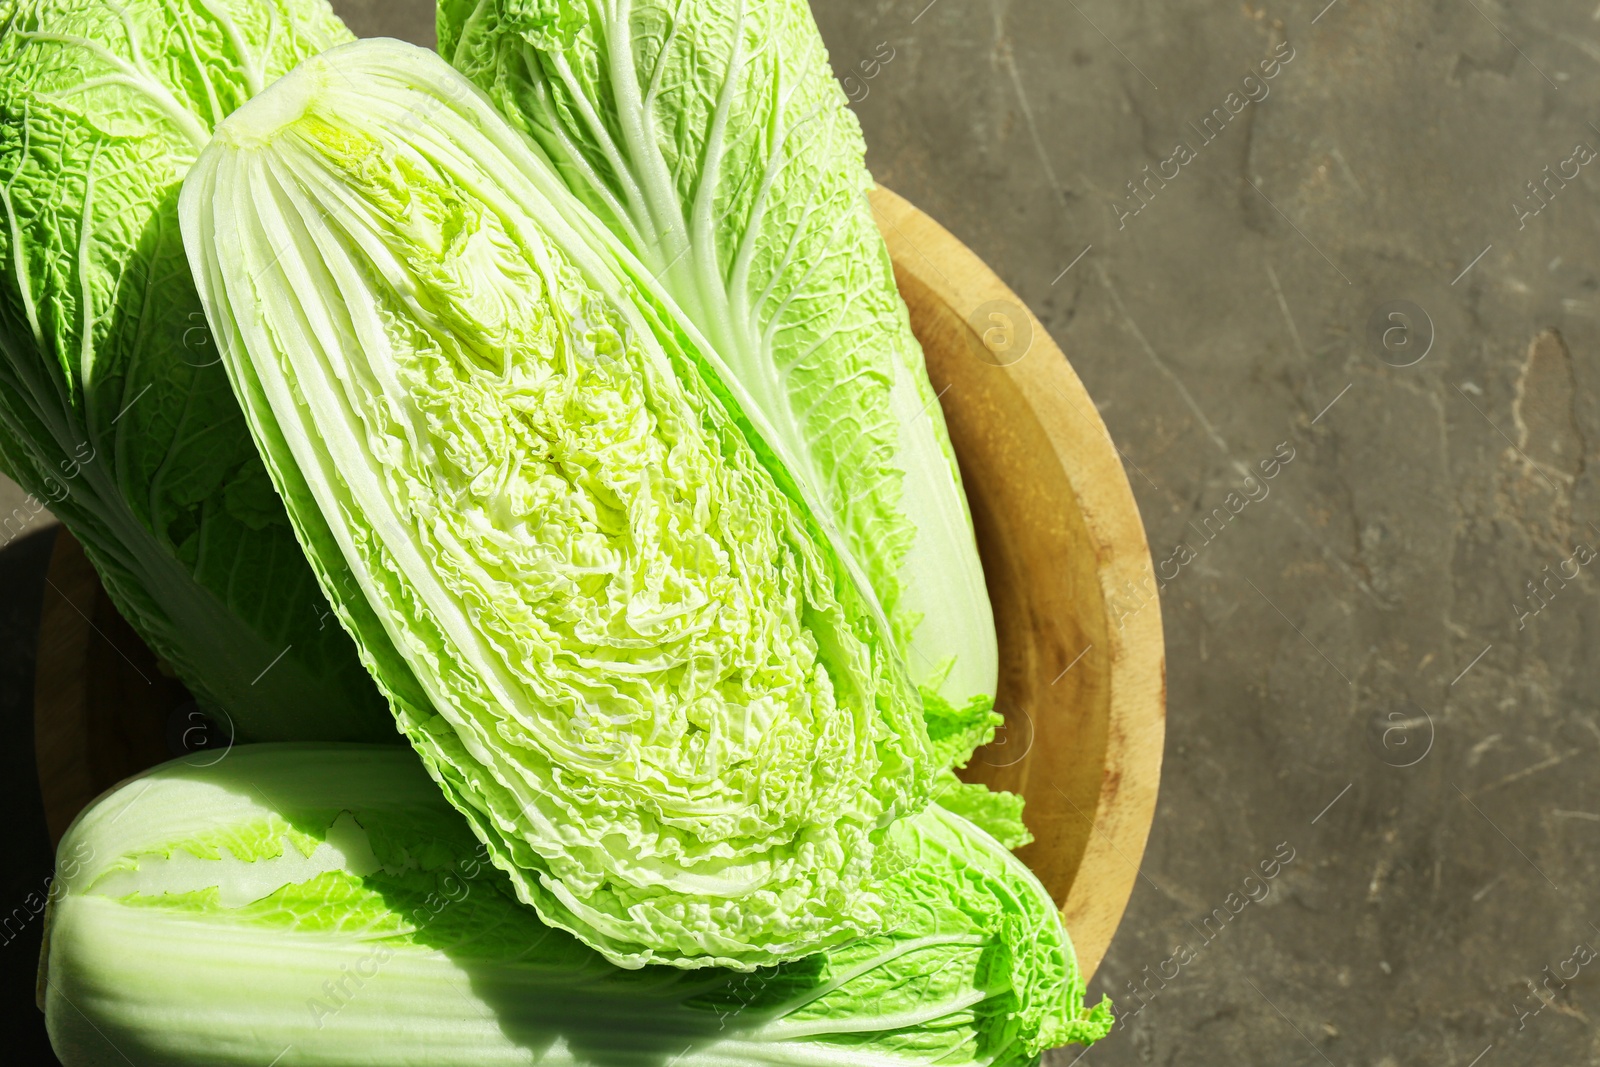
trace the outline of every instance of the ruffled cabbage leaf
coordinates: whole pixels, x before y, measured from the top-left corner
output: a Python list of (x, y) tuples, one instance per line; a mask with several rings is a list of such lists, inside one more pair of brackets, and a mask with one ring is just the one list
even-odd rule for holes
[(993, 618), (959, 475), (939, 408), (866, 195), (873, 182), (864, 164), (864, 142), (805, 0), (439, 0), (437, 26), (441, 54), (488, 93), (515, 126), (531, 136), (577, 195), (624, 240), (717, 350), (796, 458), (796, 476), (811, 483), (837, 519), (892, 619), (914, 678), (932, 705), (993, 705), (998, 667)]
[(1017, 849), (1035, 840), (1023, 819), (1024, 800), (1020, 795), (1001, 790), (991, 790), (986, 784), (962, 781), (954, 772), (968, 765), (977, 750), (992, 741), (1004, 718), (990, 707), (975, 703), (958, 708), (944, 702), (925, 700), (924, 710), (934, 765), (938, 768), (932, 794), (939, 805), (971, 821), (1010, 849)]
[(528, 904), (619, 964), (758, 967), (883, 931), (896, 917), (882, 882), (897, 860), (891, 824), (925, 805), (932, 771), (920, 704), (870, 587), (817, 520), (817, 508), (739, 386), (651, 278), (478, 92), (434, 54), (393, 41), (362, 41), (309, 60), (223, 123), (185, 182), (179, 214), (202, 297), (248, 421), (305, 546), (414, 746)]
[(179, 181), (223, 117), (301, 59), (351, 36), (322, 0), (210, 0), (192, 5), (140, 0), (23, 0), (0, 7), (0, 466), (54, 512), (83, 545), (117, 608), (199, 699), (242, 739), (398, 739), (383, 703), (317, 586), (254, 448), (210, 339), (184, 254), (177, 219)]
[(971, 824), (934, 806), (897, 827), (908, 866), (887, 885), (904, 918), (892, 931), (757, 972), (617, 969), (575, 939), (538, 921), (409, 753), (370, 745), (256, 745), (237, 749), (214, 767), (176, 760), (126, 784), (88, 808), (61, 842), (40, 992), (53, 1045), (66, 1067), (129, 1062), (186, 1067), (367, 1067), (371, 1064), (455, 1067), (536, 1062), (554, 1067), (748, 1067), (752, 1065), (1004, 1067), (1035, 1063), (1040, 1049), (1103, 1036), (1111, 1021), (1106, 1003), (1086, 1010), (1072, 952), (1050, 899), (1017, 860)]

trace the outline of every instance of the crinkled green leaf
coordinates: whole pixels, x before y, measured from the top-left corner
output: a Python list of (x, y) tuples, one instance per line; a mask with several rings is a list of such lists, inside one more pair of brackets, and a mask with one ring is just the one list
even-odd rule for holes
[(322, 597), (255, 450), (210, 337), (189, 271), (176, 216), (179, 184), (216, 122), (302, 58), (350, 37), (323, 0), (160, 2), (156, 0), (22, 0), (6, 7), (0, 52), (0, 465), (53, 510), (81, 542), (120, 611), (202, 700), (230, 720), (241, 738), (393, 738), (380, 698)]
[(1035, 840), (1024, 822), (1023, 813), (1024, 802), (1022, 796), (1002, 790), (991, 790), (986, 784), (962, 782), (952, 771), (946, 770), (936, 777), (933, 792), (935, 801), (948, 810), (961, 816), (981, 828), (1009, 849), (1019, 848)]
[[(1023, 866), (978, 829), (935, 805), (895, 827), (905, 865), (887, 884), (902, 917), (893, 930), (791, 962), (752, 971), (615, 968), (575, 939), (538, 921), (408, 752), (368, 746), (263, 745), (240, 748), (214, 767), (170, 763), (113, 792), (88, 809), (62, 842), (60, 883), (47, 923), (46, 1022), (63, 1063), (158, 1062), (180, 1067), (251, 1065), (363, 1067), (376, 1063), (456, 1067), (525, 1062), (594, 1067), (801, 1065), (1021, 1067), (1054, 1043), (1095, 1040), (1111, 1025), (1107, 1004), (1084, 1008), (1082, 983), (1053, 903)], [(258, 842), (285, 827), (321, 848), (337, 840), (347, 863), (285, 884), (277, 857)], [(256, 841), (248, 864), (219, 853), (212, 887), (167, 860), (217, 840)], [(128, 871), (143, 879), (143, 892), (125, 893)]]
[[(958, 703), (995, 694), (997, 657), (992, 615), (960, 483), (940, 412), (866, 196), (870, 186), (861, 134), (804, 0), (645, 0), (619, 5), (591, 0), (440, 0), (437, 19), (441, 53), (489, 94), (514, 124), (534, 139), (576, 194), (623, 239), (717, 349), (796, 460), (796, 472), (827, 503), (893, 620), (916, 680)], [(860, 61), (881, 65), (883, 52)]]
[(224, 849), (234, 857), (246, 862), (279, 857), (290, 847), (309, 857), (322, 837), (298, 830), (274, 813), (255, 823), (231, 824), (188, 836), (181, 846), (198, 859), (219, 859)]
[(935, 764), (945, 768), (960, 768), (966, 766), (977, 749), (993, 740), (996, 729), (1005, 721), (994, 709), (992, 700), (976, 697), (959, 707), (945, 700), (936, 693), (925, 688), (922, 692), (924, 716)]
[(976, 697), (958, 708), (924, 685), (922, 691), (924, 713), (935, 763), (939, 769), (932, 794), (942, 806), (965, 817), (1011, 849), (1019, 848), (1034, 840), (1023, 820), (1023, 797), (1008, 792), (992, 790), (985, 784), (960, 781), (954, 771), (967, 766), (977, 749), (991, 742), (1004, 719), (986, 698)]
[(709, 346), (681, 321), (648, 275), (471, 86), (433, 54), (391, 41), (347, 45), (304, 64), (226, 122), (185, 182), (181, 215), (192, 261), (233, 382), (292, 517), (428, 768), (539, 914), (623, 964), (759, 966), (884, 930), (895, 914), (881, 884), (894, 858), (887, 828), (925, 803), (931, 771), (921, 709), (876, 600), (817, 521), (810, 498)]

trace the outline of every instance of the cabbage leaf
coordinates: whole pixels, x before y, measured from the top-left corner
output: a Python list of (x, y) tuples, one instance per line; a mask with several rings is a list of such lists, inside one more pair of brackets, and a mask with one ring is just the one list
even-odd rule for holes
[(836, 518), (895, 625), (914, 679), (935, 700), (993, 705), (998, 667), (993, 619), (958, 469), (866, 193), (871, 186), (860, 128), (831, 69), (806, 0), (631, 0), (439, 0), (439, 52), (488, 93), (513, 123), (533, 138), (577, 195), (625, 241), (718, 351), (797, 459), (797, 476), (810, 482)]
[(1028, 1064), (1047, 1046), (1099, 1038), (1111, 1022), (1107, 1004), (1084, 1009), (1083, 988), (1053, 904), (1018, 860), (963, 820), (933, 806), (898, 827), (909, 866), (889, 883), (905, 919), (890, 932), (756, 972), (617, 969), (575, 939), (538, 922), (409, 752), (357, 745), (260, 745), (238, 748), (214, 767), (174, 761), (124, 785), (89, 808), (61, 841), (40, 989), (53, 1045), (66, 1067), (131, 1062), (176, 1067), (366, 1067), (371, 1064), (453, 1067), (518, 1063), (604, 1067), (779, 1065), (886, 1067)]
[(210, 339), (181, 244), (176, 212), (179, 182), (222, 117), (304, 57), (350, 37), (323, 0), (213, 0), (189, 5), (138, 0), (26, 0), (3, 6), (0, 40), (0, 465), (77, 536), (122, 615), (239, 739), (398, 739), (381, 699), (318, 588), (250, 438)]
[(998, 840), (1008, 849), (1019, 848), (1035, 840), (1023, 819), (1024, 800), (1020, 795), (1001, 790), (991, 790), (986, 784), (962, 781), (954, 771), (966, 767), (978, 749), (992, 741), (1004, 718), (991, 708), (977, 703), (958, 708), (936, 699), (928, 699), (924, 689), (924, 713), (936, 774), (933, 790), (934, 799), (943, 807), (968, 819)]
[(891, 825), (927, 802), (932, 768), (920, 706), (879, 606), (747, 397), (650, 277), (469, 83), (433, 54), (393, 41), (362, 41), (307, 61), (225, 121), (185, 182), (179, 213), (203, 301), (248, 422), (306, 548), (411, 741), (527, 903), (619, 964), (758, 967), (883, 931), (896, 917), (882, 883), (898, 857)]

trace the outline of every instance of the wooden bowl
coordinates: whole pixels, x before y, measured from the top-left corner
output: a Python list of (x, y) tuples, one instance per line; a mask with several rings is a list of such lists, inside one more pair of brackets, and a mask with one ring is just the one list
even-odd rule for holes
[[(1083, 386), (1043, 327), (982, 261), (939, 225), (889, 190), (877, 189), (871, 198), (961, 465), (998, 625), (1001, 671), (998, 705), (1007, 720), (994, 743), (981, 750), (962, 776), (1024, 794), (1034, 843), (1019, 852), (1060, 904), (1086, 980), (1093, 975), (1124, 912), (1154, 815), (1164, 734), (1164, 658), (1159, 606), (1153, 597), (1151, 559), (1133, 496), (1111, 440)], [(79, 545), (63, 530), (54, 550), (42, 614), (36, 688), (36, 748), (47, 821), (55, 841), (89, 800), (122, 779), (170, 757), (174, 738), (185, 730), (182, 687), (160, 674), (155, 659), (111, 606)]]

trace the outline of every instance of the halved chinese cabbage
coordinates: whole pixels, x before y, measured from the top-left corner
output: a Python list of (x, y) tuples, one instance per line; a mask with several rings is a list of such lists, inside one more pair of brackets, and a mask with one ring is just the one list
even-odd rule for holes
[(881, 883), (895, 856), (889, 826), (925, 804), (932, 766), (920, 706), (869, 586), (853, 580), (848, 550), (831, 543), (761, 417), (652, 280), (469, 83), (431, 52), (381, 39), (342, 46), (303, 64), (225, 122), (185, 182), (180, 210), (190, 260), (237, 395), (301, 539), (413, 744), (527, 903), (619, 964), (757, 967), (882, 931), (895, 916)]
[(873, 182), (864, 164), (865, 145), (805, 0), (633, 0), (624, 4), (583, 0), (439, 0), (439, 52), (488, 93), (516, 127), (531, 135), (575, 193), (628, 244), (715, 347), (797, 459), (796, 476), (810, 482), (836, 516), (895, 625), (914, 680), (931, 696), (981, 717), (996, 695), (997, 653), (993, 619), (959, 476), (940, 411), (866, 195)]
[(469, 1067), (536, 1062), (554, 1067), (742, 1067), (748, 1065), (1007, 1067), (1033, 1062), (1042, 1048), (1099, 1037), (1111, 1021), (1105, 1004), (1085, 1010), (1073, 954), (1050, 898), (1020, 863), (973, 826), (935, 806), (896, 827), (908, 866), (888, 884), (904, 919), (893, 931), (783, 965), (752, 971), (619, 970), (566, 934), (538, 922), (408, 751), (357, 745), (257, 745), (238, 748), (212, 767), (175, 760), (121, 786), (86, 810), (61, 842), (39, 989), (54, 1047), (65, 1066), (278, 1067)]

